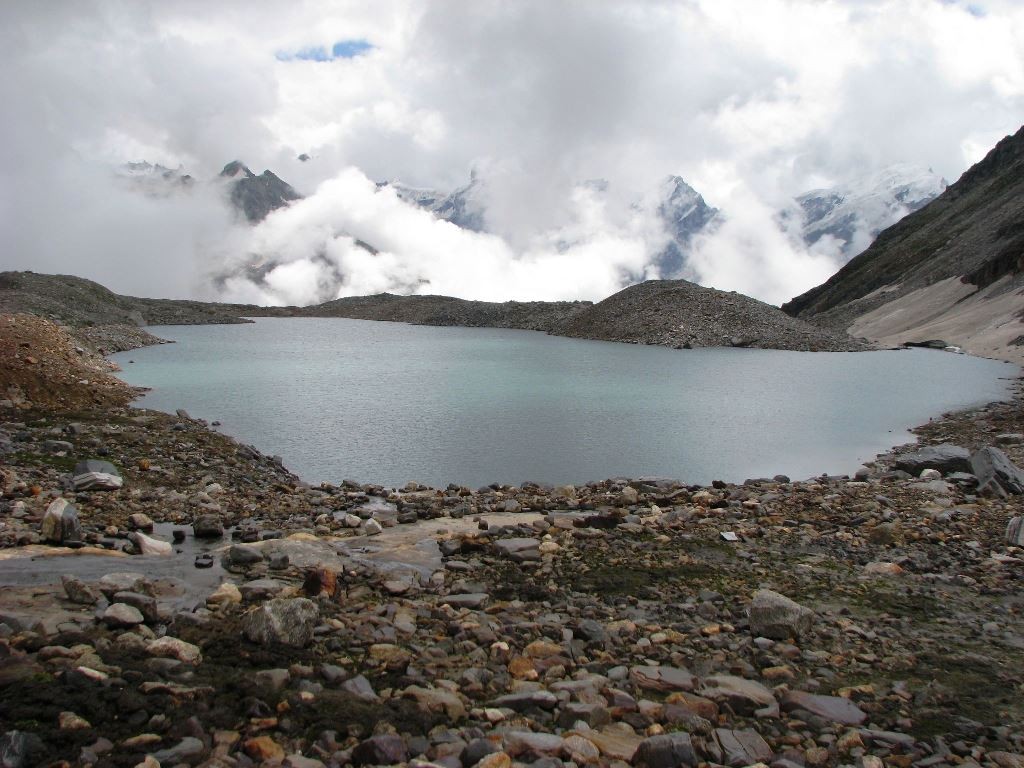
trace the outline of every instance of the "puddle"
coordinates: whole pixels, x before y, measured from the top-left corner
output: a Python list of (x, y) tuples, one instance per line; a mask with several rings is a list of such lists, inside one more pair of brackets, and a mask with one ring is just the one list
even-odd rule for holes
[(111, 572), (128, 571), (141, 573), (153, 581), (167, 582), (161, 586), (161, 601), (167, 596), (170, 603), (191, 608), (219, 586), (226, 576), (216, 556), (212, 568), (198, 569), (193, 564), (197, 555), (222, 548), (230, 543), (230, 532), (220, 539), (198, 540), (192, 537), (190, 527), (165, 523), (155, 524), (151, 537), (172, 542), (172, 529), (186, 529), (186, 539), (182, 542), (173, 544), (174, 552), (171, 556), (133, 556), (91, 548), (77, 550), (52, 547), (25, 548), (21, 550), (8, 550), (0, 561), (0, 587), (38, 587), (59, 585), (62, 575), (73, 575), (87, 582), (94, 582)]

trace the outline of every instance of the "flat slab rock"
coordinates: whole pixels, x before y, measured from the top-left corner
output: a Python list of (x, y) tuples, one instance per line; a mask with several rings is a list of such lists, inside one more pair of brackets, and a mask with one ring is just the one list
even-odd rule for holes
[(992, 447), (985, 447), (974, 453), (970, 458), (970, 470), (978, 479), (978, 488), (979, 492), (1000, 496), (1011, 494), (1019, 495), (1024, 493), (1024, 471), (1017, 467), (1002, 450)]
[(851, 726), (860, 726), (867, 718), (867, 714), (850, 700), (840, 697), (811, 694), (803, 691), (791, 691), (783, 698), (782, 705), (783, 709), (787, 711), (802, 709), (839, 724)]
[(671, 667), (637, 666), (630, 669), (630, 678), (638, 687), (648, 690), (673, 691), (693, 691), (696, 686), (696, 677), (686, 669)]
[(942, 444), (933, 446), (928, 446), (913, 452), (898, 456), (894, 465), (896, 469), (904, 471), (916, 477), (925, 469), (934, 469), (944, 473), (955, 472), (971, 472), (970, 453), (966, 448), (950, 444)]

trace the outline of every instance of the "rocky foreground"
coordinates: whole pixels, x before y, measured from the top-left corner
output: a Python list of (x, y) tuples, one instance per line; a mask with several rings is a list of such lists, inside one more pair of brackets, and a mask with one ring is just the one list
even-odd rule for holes
[(263, 766), (434, 765), (452, 768), (723, 765), (1018, 768), (1024, 765), (1024, 619), (1023, 497), (1024, 421), (1019, 399), (940, 419), (918, 430), (922, 446), (907, 446), (845, 476), (793, 482), (783, 477), (701, 487), (663, 480), (610, 480), (579, 487), (383, 488), (346, 481), (310, 488), (273, 459), (219, 434), (200, 421), (126, 407), (132, 390), (104, 376), (97, 360), (56, 326), (27, 316), (0, 317), (0, 386), (0, 766)]

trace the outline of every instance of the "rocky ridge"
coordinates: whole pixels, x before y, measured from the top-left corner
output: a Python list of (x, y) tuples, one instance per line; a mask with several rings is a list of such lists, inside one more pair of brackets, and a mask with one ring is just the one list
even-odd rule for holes
[[(1022, 503), (1010, 476), (989, 475), (980, 456), (999, 456), (1011, 475), (1024, 460), (1024, 415), (1019, 399), (937, 419), (918, 430), (921, 446), (904, 446), (847, 476), (792, 481), (784, 476), (702, 487), (660, 479), (614, 479), (582, 486), (378, 487), (347, 480), (311, 488), (270, 458), (189, 418), (132, 409), (111, 401), (70, 411), (52, 393), (71, 384), (58, 377), (37, 401), (0, 402), (0, 753), (8, 765), (261, 766), (435, 765), (450, 768), (725, 765), (1014, 768), (1024, 763), (1020, 654), (1024, 641)], [(24, 354), (48, 354), (61, 329), (30, 317), (0, 324)], [(105, 490), (82, 490), (82, 472), (119, 478)], [(10, 583), (42, 556), (49, 579)]]
[(482, 302), (442, 296), (399, 296), (392, 294), (342, 298), (307, 307), (269, 307), (123, 297), (93, 282), (69, 276), (50, 276), (24, 272), (0, 272), (0, 311), (39, 314), (75, 327), (108, 324), (188, 324), (246, 322), (247, 317), (336, 317), (403, 322), (424, 325), (511, 328), (541, 331), (556, 335), (680, 347), (711, 346), (744, 346), (796, 350), (847, 351), (867, 348), (844, 334), (826, 330), (786, 315), (779, 309), (739, 294), (707, 289), (686, 281), (649, 281), (629, 287), (594, 305), (589, 302)]
[(851, 351), (866, 349), (865, 345), (843, 334), (823, 329), (801, 320), (787, 316), (777, 308), (741, 294), (702, 287), (684, 280), (669, 281), (648, 281), (629, 287), (578, 313), (552, 330), (555, 335), (661, 345), (683, 348), (732, 346), (815, 351)]
[(857, 256), (826, 282), (782, 305), (785, 312), (821, 325), (887, 344), (940, 339), (976, 354), (1023, 362), (1024, 318), (1021, 313), (1021, 294), (1024, 289), (1021, 256), (1024, 240), (1024, 128), (1005, 138), (933, 201), (882, 232), (867, 250)]

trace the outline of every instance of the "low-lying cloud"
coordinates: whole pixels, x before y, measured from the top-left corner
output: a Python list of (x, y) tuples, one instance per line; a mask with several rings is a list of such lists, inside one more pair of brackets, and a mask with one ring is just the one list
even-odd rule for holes
[[(824, 239), (808, 249), (791, 219), (779, 219), (797, 194), (900, 162), (932, 168), (952, 181), (1003, 136), (1017, 130), (1024, 107), (1024, 8), (1011, 0), (839, 0), (827, 3), (799, 0), (582, 3), (558, 0), (501, 2), (311, 0), (296, 4), (47, 1), (0, 6), (0, 96), (8, 116), (0, 126), (0, 267), (80, 274), (127, 293), (299, 303), (378, 290), (448, 293), (478, 299), (603, 298), (626, 282), (655, 276), (665, 234), (649, 206), (637, 206), (666, 175), (681, 175), (722, 213), (717, 228), (695, 239), (690, 266), (701, 282), (779, 302), (825, 279), (841, 260), (837, 243)], [(448, 191), (464, 183), (471, 168), (485, 176), (489, 235), (459, 231), (376, 188), (373, 181), (393, 179)], [(307, 197), (253, 229), (233, 215), (215, 175), (233, 158), (275, 172)], [(183, 167), (197, 179), (191, 193), (156, 199), (127, 190), (111, 169), (135, 159)], [(606, 179), (605, 194), (581, 182)]]

